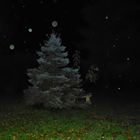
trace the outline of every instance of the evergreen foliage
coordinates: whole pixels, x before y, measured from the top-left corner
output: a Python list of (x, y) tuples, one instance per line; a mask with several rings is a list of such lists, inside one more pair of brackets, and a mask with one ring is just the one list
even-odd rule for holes
[(92, 83), (96, 83), (96, 81), (97, 81), (99, 77), (98, 76), (98, 71), (99, 71), (98, 67), (97, 67), (93, 65), (91, 65), (90, 68), (89, 67), (87, 74), (86, 72), (85, 80), (90, 82), (90, 83), (94, 82)]
[(73, 61), (73, 67), (76, 68), (80, 68), (80, 51), (76, 50), (74, 54), (72, 55)]
[(44, 41), (44, 45), (42, 46), (41, 47), (41, 51), (37, 52), (38, 57), (37, 61), (40, 67), (36, 68), (30, 69), (27, 70), (27, 74), (29, 77), (29, 82), (31, 83), (31, 87), (30, 85), (29, 88), (24, 91), (25, 95), (25, 100), (27, 105), (33, 105), (42, 104), (46, 108), (63, 108), (76, 107), (77, 105), (76, 100), (80, 95), (84, 93), (84, 92), (80, 87), (81, 78), (80, 80), (79, 68), (72, 68), (67, 66), (69, 63), (68, 54), (69, 53), (65, 51), (66, 47), (62, 45), (61, 44), (61, 39), (54, 33), (52, 33), (49, 38), (48, 41)]

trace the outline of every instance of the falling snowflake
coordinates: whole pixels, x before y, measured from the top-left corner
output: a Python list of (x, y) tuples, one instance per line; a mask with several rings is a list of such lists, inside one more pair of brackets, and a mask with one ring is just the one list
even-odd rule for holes
[(114, 43), (113, 45), (114, 49), (116, 46)]
[(14, 50), (15, 48), (16, 47), (12, 44), (9, 46), (10, 50)]
[(23, 43), (26, 44), (28, 42), (24, 40)]
[(32, 28), (29, 28), (28, 31), (31, 32), (32, 32)]
[(129, 39), (132, 37), (128, 36), (128, 40)]
[(40, 0), (40, 4), (43, 4), (45, 2), (41, 1)]
[(122, 88), (119, 87), (116, 89), (120, 90)]
[(125, 59), (128, 61), (130, 61), (130, 58), (128, 57)]
[(7, 35), (3, 35), (3, 38), (6, 39), (7, 37)]
[(54, 3), (58, 2), (56, 1), (58, 0), (53, 0)]
[(52, 24), (53, 27), (57, 27), (58, 26), (58, 22), (57, 21), (53, 21)]
[(107, 20), (110, 18), (107, 16), (104, 18)]
[(24, 3), (23, 5), (21, 5), (22, 8), (26, 8), (25, 7)]

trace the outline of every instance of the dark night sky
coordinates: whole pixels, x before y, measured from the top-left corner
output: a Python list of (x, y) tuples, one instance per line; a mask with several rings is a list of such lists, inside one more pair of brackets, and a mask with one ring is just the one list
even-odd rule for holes
[[(101, 69), (102, 73), (106, 73), (104, 77), (109, 77), (110, 73), (123, 76), (122, 81), (130, 81), (129, 85), (130, 84), (134, 85), (138, 87), (138, 83), (140, 75), (139, 73), (140, 69), (139, 65), (140, 49), (139, 36), (140, 26), (140, 5), (135, 1), (107, 0), (89, 0), (85, 2), (79, 0), (73, 1), (75, 0), (1, 0), (0, 3), (0, 41), (1, 69), (2, 67), (1, 74), (3, 77), (1, 81), (2, 85), (7, 85), (8, 78), (13, 79), (16, 74), (21, 77), (20, 80), (25, 78), (25, 72), (27, 67), (33, 66), (34, 63), (35, 65), (34, 54), (36, 50), (40, 49), (39, 43), (41, 43), (47, 37), (44, 35), (51, 33), (52, 30), (54, 30), (58, 33), (60, 33), (64, 45), (67, 46), (70, 53), (77, 49), (81, 51), (81, 61), (82, 71), (85, 72), (89, 65), (94, 64), (98, 65)], [(58, 21), (58, 26), (55, 28), (52, 27), (52, 21)], [(3, 72), (5, 75), (9, 74), (9, 78), (7, 75), (7, 80), (4, 80)], [(14, 49), (10, 49), (10, 45), (12, 48), (14, 45)], [(127, 68), (128, 64), (131, 67)], [(26, 81), (25, 79), (21, 84)], [(117, 73), (118, 70), (121, 73)], [(10, 69), (10, 72), (7, 71)], [(16, 75), (16, 79), (18, 79)], [(10, 85), (10, 81), (8, 84)]]

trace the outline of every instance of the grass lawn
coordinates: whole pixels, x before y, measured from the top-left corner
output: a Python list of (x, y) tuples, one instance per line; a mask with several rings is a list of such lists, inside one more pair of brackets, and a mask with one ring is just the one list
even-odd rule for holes
[[(134, 106), (124, 107), (125, 109), (120, 108), (115, 106), (111, 108), (110, 106), (101, 105), (93, 106), (90, 108), (83, 110), (82, 109), (78, 110), (73, 110), (49, 111), (41, 109), (37, 109), (25, 106), (21, 103), (17, 104), (5, 105), (0, 105), (0, 140), (140, 140), (140, 116), (134, 110)], [(132, 112), (130, 113), (131, 108)]]

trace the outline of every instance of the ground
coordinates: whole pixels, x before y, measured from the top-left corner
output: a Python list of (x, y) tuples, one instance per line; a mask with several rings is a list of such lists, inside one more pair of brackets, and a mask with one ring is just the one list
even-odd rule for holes
[(140, 140), (140, 102), (133, 102), (129, 101), (129, 103), (123, 102), (120, 101), (117, 105), (112, 98), (112, 102), (106, 98), (102, 98), (102, 100), (98, 97), (95, 101), (92, 106), (86, 109), (61, 110), (47, 110), (34, 108), (25, 106), (22, 100), (14, 100), (10, 101), (10, 99), (6, 101), (1, 102), (0, 107), (0, 140)]

